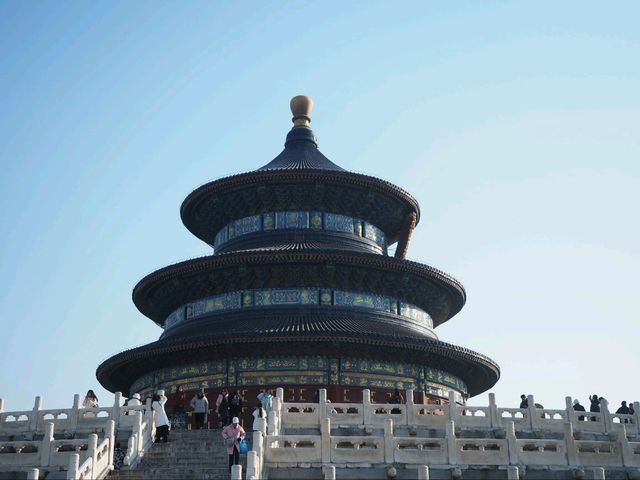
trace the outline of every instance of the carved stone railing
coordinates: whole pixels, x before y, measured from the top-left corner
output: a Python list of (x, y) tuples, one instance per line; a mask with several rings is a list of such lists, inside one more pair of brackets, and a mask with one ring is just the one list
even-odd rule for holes
[[(266, 427), (263, 419), (254, 422), (254, 450), (247, 465), (247, 479), (265, 477), (266, 468), (307, 467), (321, 464), (326, 478), (335, 478), (335, 467), (365, 468), (372, 465), (389, 465), (400, 464), (417, 469), (418, 478), (428, 478), (428, 464), (454, 469), (466, 466), (494, 467), (507, 470), (509, 478), (518, 478), (518, 467), (527, 466), (544, 468), (551, 467), (570, 469), (593, 467), (596, 475), (604, 474), (603, 468), (640, 468), (640, 437), (638, 413), (632, 415), (610, 414), (606, 400), (602, 402), (600, 413), (574, 412), (571, 398), (567, 396), (565, 409), (536, 409), (533, 396), (528, 397), (530, 408), (497, 408), (494, 395), (490, 394), (488, 406), (477, 407), (455, 404), (451, 395), (449, 405), (414, 404), (412, 391), (406, 391), (407, 404), (372, 404), (368, 390), (363, 390), (363, 403), (327, 403), (325, 390), (320, 390), (320, 403), (282, 402), (283, 391), (279, 388)], [(363, 435), (338, 435), (333, 427), (362, 429)], [(318, 428), (318, 434), (296, 434), (301, 431), (313, 433), (313, 428)], [(457, 435), (457, 429), (467, 432), (462, 437)], [(427, 432), (440, 432), (440, 434), (424, 436)], [(640, 407), (636, 402), (634, 410), (639, 413)], [(467, 438), (478, 432), (478, 438)]]
[[(115, 434), (128, 438), (124, 463), (127, 468), (134, 468), (151, 446), (155, 433), (154, 416), (149, 401), (146, 405), (121, 407), (122, 395), (117, 391), (112, 407), (80, 408), (80, 396), (75, 394), (72, 408), (65, 409), (42, 409), (42, 397), (36, 397), (33, 410), (3, 412), (4, 402), (0, 398), (0, 440), (8, 438), (12, 441), (0, 441), (0, 470), (26, 471), (28, 477), (38, 478), (38, 472), (68, 468), (68, 478), (103, 478), (113, 466)], [(68, 438), (63, 440), (54, 440), (54, 431), (56, 436)], [(98, 435), (104, 438), (98, 446)], [(32, 440), (41, 436), (43, 440)]]

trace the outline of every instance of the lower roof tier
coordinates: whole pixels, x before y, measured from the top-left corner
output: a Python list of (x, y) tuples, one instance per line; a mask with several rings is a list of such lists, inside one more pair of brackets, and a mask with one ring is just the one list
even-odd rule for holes
[(471, 397), (490, 389), (497, 381), (500, 375), (498, 365), (487, 357), (467, 349), (426, 337), (418, 337), (407, 332), (399, 333), (394, 336), (364, 329), (365, 325), (353, 322), (337, 332), (329, 333), (315, 329), (291, 329), (282, 324), (280, 328), (266, 328), (263, 335), (255, 335), (254, 326), (247, 327), (239, 323), (235, 332), (224, 335), (214, 334), (176, 339), (161, 340), (117, 354), (104, 362), (97, 369), (97, 379), (107, 390), (129, 392), (136, 381), (148, 373), (164, 368), (181, 368), (187, 365), (221, 359), (230, 359), (242, 356), (256, 357), (318, 355), (340, 358), (349, 357), (383, 361), (397, 362), (445, 371), (463, 381)]
[(434, 328), (459, 312), (466, 300), (466, 294), (461, 284), (452, 277), (432, 267), (398, 258), (361, 252), (332, 251), (309, 249), (302, 245), (294, 245), (290, 250), (252, 250), (219, 254), (186, 261), (163, 268), (142, 279), (134, 288), (133, 301), (141, 312), (162, 326), (173, 312), (185, 305), (218, 295), (253, 289), (320, 288), (351, 292), (364, 292), (394, 299), (414, 306), (426, 312), (432, 320)]

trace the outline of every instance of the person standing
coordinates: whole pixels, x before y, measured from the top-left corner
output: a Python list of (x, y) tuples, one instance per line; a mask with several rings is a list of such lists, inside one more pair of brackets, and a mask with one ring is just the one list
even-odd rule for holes
[[(573, 410), (575, 411), (579, 411), (583, 412), (585, 411), (585, 407), (581, 405), (578, 399), (574, 399), (573, 402)], [(586, 418), (582, 415), (578, 417), (579, 422), (580, 421), (582, 421)]]
[(231, 417), (241, 417), (242, 413), (243, 400), (238, 390), (235, 390), (234, 394), (230, 397), (229, 402), (229, 413)]
[(155, 414), (156, 436), (155, 442), (160, 444), (160, 440), (166, 443), (168, 442), (169, 426), (169, 420), (165, 411), (164, 405), (166, 404), (167, 400), (164, 390), (160, 390), (152, 396), (152, 409)]
[(223, 427), (227, 425), (229, 418), (228, 390), (225, 387), (218, 396), (216, 402), (216, 411), (218, 415), (219, 419), (218, 427)]
[[(593, 394), (593, 395), (589, 397), (590, 403), (590, 412), (600, 412), (600, 398), (596, 395), (598, 394)], [(596, 421), (596, 417), (592, 415), (591, 420), (592, 421)]]
[[(84, 399), (82, 404), (83, 408), (99, 408), (98, 399), (93, 390), (89, 389)], [(95, 417), (95, 413), (91, 412), (83, 413), (83, 417)]]
[(232, 423), (223, 429), (222, 434), (227, 450), (229, 457), (229, 474), (233, 465), (239, 464), (239, 452), (240, 448), (239, 441), (245, 438), (245, 431), (239, 424), (239, 418), (233, 416)]
[(186, 394), (182, 385), (177, 387), (176, 396), (176, 403), (173, 408), (172, 419), (172, 427), (175, 429), (186, 429), (186, 415), (185, 410), (186, 398)]
[(524, 409), (528, 408), (528, 400), (526, 396), (527, 395), (521, 394), (520, 398), (521, 398), (520, 406), (519, 407), (520, 409)]
[(208, 411), (209, 407), (209, 403), (207, 397), (206, 397), (204, 388), (202, 388), (200, 392), (195, 396), (191, 399), (190, 405), (194, 412), (195, 422), (195, 428), (200, 429), (204, 428), (205, 420), (205, 416)]

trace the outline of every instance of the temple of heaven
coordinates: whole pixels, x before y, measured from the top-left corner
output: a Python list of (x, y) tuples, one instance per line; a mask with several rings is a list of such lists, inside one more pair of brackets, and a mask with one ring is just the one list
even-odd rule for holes
[[(499, 366), (486, 356), (439, 340), (434, 330), (462, 309), (467, 295), (460, 282), (438, 269), (404, 259), (412, 230), (421, 218), (418, 203), (409, 193), (384, 180), (344, 170), (322, 154), (310, 126), (311, 98), (300, 96), (292, 98), (293, 127), (287, 135), (284, 150), (270, 162), (256, 170), (212, 181), (191, 192), (181, 205), (181, 219), (188, 230), (213, 248), (213, 254), (164, 267), (141, 279), (132, 292), (135, 306), (164, 330), (158, 341), (120, 353), (103, 362), (97, 369), (97, 379), (107, 390), (146, 394), (163, 387), (170, 398), (180, 384), (189, 392), (203, 388), (214, 393), (224, 387), (241, 392), (250, 407), (259, 391), (283, 386), (286, 401), (313, 401), (316, 390), (325, 387), (332, 402), (362, 401), (361, 390), (370, 388), (374, 402), (383, 402), (393, 389), (423, 391), (427, 402), (446, 402), (451, 390), (459, 403), (492, 387), (499, 378)], [(397, 243), (393, 256), (387, 250)]]

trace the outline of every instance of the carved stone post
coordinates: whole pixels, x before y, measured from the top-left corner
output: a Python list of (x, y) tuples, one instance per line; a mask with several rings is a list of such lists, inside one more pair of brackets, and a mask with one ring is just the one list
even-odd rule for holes
[(414, 393), (413, 389), (407, 389), (405, 394), (406, 394), (406, 412), (407, 425), (412, 426), (416, 424), (415, 416)]
[(336, 470), (335, 466), (327, 466), (323, 467), (324, 480), (336, 480)]
[(39, 450), (40, 454), (40, 466), (45, 467), (50, 465), (51, 449), (51, 443), (54, 439), (54, 423), (50, 421), (45, 423), (44, 430), (44, 436), (41, 442), (41, 446)]
[(460, 415), (460, 413), (458, 410), (457, 405), (455, 401), (455, 391), (450, 390), (448, 394), (449, 401), (448, 408), (449, 420), (453, 422), (458, 423)]
[(385, 419), (384, 426), (384, 451), (385, 463), (389, 465), (394, 463), (394, 454), (395, 446), (394, 442), (393, 421), (392, 419)]
[(505, 431), (506, 429), (506, 436), (508, 448), (509, 462), (510, 465), (517, 465), (519, 462), (519, 453), (515, 431), (515, 425), (513, 421), (507, 421)]
[(41, 396), (36, 396), (35, 398), (34, 405), (31, 418), (29, 424), (29, 429), (34, 432), (38, 430), (39, 424), (38, 426), (39, 420), (39, 412), (42, 408), (43, 401)]
[(330, 419), (326, 418), (321, 422), (321, 455), (322, 463), (325, 464), (331, 463), (331, 440), (330, 436), (331, 430), (331, 423)]
[(120, 423), (121, 406), (122, 400), (122, 393), (120, 392), (115, 392), (114, 397), (114, 402), (112, 410), (112, 418), (116, 423), (116, 427), (119, 427)]
[(497, 407), (494, 393), (489, 393), (489, 409), (490, 423), (492, 428), (498, 428), (502, 427), (501, 420), (498, 415)]
[(446, 425), (446, 436), (448, 455), (448, 460), (450, 465), (458, 465), (458, 457), (457, 444), (455, 434), (455, 425), (453, 421), (448, 421)]
[(256, 451), (252, 450), (247, 453), (247, 467), (246, 476), (247, 480), (259, 478), (258, 470), (257, 466), (258, 466), (257, 456)]
[(609, 411), (608, 402), (606, 399), (602, 399), (600, 404), (601, 408), (602, 419), (603, 421), (605, 434), (606, 433), (614, 432), (613, 420)]
[(573, 408), (572, 397), (568, 396), (566, 398), (565, 396), (566, 421), (570, 422), (570, 423), (576, 427), (579, 426), (578, 419)]
[(364, 425), (372, 425), (372, 417), (371, 398), (370, 389), (363, 389), (362, 393), (363, 415), (363, 421)]
[(0, 413), (3, 413), (4, 411), (4, 399), (2, 398), (0, 398)]
[[(640, 433), (640, 402), (634, 402), (633, 404), (634, 412), (634, 416), (632, 421), (635, 425), (635, 426), (637, 433)], [(1, 410), (1, 405), (0, 407), (0, 412)]]
[(75, 453), (70, 455), (68, 468), (67, 475), (67, 480), (76, 480), (79, 467), (79, 454)]
[(233, 465), (231, 469), (231, 480), (242, 480), (242, 466), (240, 465)]
[(567, 459), (569, 466), (580, 466), (578, 455), (578, 451), (573, 434), (573, 428), (570, 422), (565, 422), (564, 427), (564, 432), (567, 454)]
[(70, 415), (69, 422), (70, 430), (75, 432), (78, 426), (79, 419), (80, 415), (80, 394), (74, 394), (73, 404), (72, 407), (72, 411)]
[(28, 469), (26, 472), (27, 476), (27, 480), (38, 480), (39, 476), (39, 469), (35, 468), (31, 468), (33, 469)]
[(593, 471), (594, 476), (594, 480), (605, 480), (605, 471), (603, 467), (595, 467)]
[(323, 388), (319, 390), (319, 401), (318, 410), (319, 424), (322, 424), (323, 419), (328, 418), (327, 390)]
[(520, 478), (519, 471), (518, 467), (514, 466), (508, 466), (507, 469), (507, 479), (510, 480), (519, 480)]
[(429, 467), (426, 465), (420, 465), (418, 468), (418, 479), (421, 480), (429, 480)]
[(109, 438), (109, 465), (113, 465), (114, 456), (115, 438), (115, 420), (108, 420), (105, 432), (105, 436)]
[(265, 453), (263, 432), (259, 431), (253, 431), (253, 440), (252, 445), (253, 451), (255, 451), (257, 456), (256, 461), (256, 475), (257, 479), (262, 478), (262, 467), (264, 460)]
[[(136, 435), (137, 439), (136, 445), (134, 446), (136, 453), (135, 452), (136, 458), (143, 450), (145, 442), (146, 443), (143, 437), (142, 428), (142, 411), (137, 411), (135, 415), (132, 434)], [(151, 425), (148, 426), (151, 427)]]
[(634, 454), (629, 443), (626, 432), (626, 427), (623, 423), (620, 427), (620, 430), (618, 434), (618, 440), (620, 444), (621, 449), (622, 459), (623, 466), (628, 467), (635, 466), (633, 459)]
[(92, 458), (91, 473), (90, 478), (97, 478), (98, 471), (96, 470), (97, 458), (97, 447), (98, 439), (97, 434), (94, 433), (89, 435), (88, 440), (88, 447), (87, 452), (88, 456)]
[(536, 410), (534, 396), (532, 395), (527, 395), (528, 405), (528, 411), (530, 427), (533, 430), (537, 430), (539, 427), (539, 414)]

